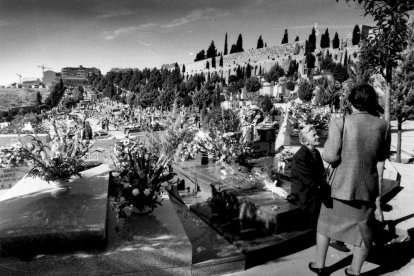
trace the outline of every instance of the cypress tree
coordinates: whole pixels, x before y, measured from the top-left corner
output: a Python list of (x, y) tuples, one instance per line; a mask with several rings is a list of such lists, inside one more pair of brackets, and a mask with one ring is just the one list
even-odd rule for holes
[(227, 34), (226, 32), (225, 38), (224, 51), (224, 55), (227, 55), (228, 53), (228, 49), (227, 38)]
[(288, 31), (286, 28), (284, 34), (281, 44), (287, 44), (288, 42)]
[(245, 72), (246, 78), (250, 78), (252, 74), (252, 66), (249, 64), (247, 64), (246, 69), (246, 74)]
[(216, 68), (216, 57), (212, 57), (212, 68)]
[(330, 46), (330, 37), (328, 29), (327, 28), (325, 32), (321, 37), (321, 42), (320, 44), (321, 48), (329, 48)]
[(332, 43), (333, 49), (338, 49), (340, 45), (340, 42), (339, 37), (337, 32), (336, 32)]
[(217, 56), (217, 50), (214, 44), (214, 41), (212, 41), (208, 49), (207, 48), (206, 58), (212, 58), (216, 56)]
[(263, 40), (261, 35), (260, 35), (257, 42), (257, 49), (263, 48), (264, 46)]
[(353, 28), (352, 43), (354, 45), (358, 45), (360, 41), (361, 36), (360, 31), (359, 25), (355, 25), (354, 30)]
[(209, 61), (207, 61), (206, 64), (206, 69), (209, 69), (210, 68)]
[(185, 73), (185, 65), (183, 63), (182, 69), (182, 73)]
[(295, 42), (299, 42), (299, 36), (296, 36), (295, 41)]
[(321, 35), (320, 44), (320, 48), (324, 49), (325, 47), (326, 42), (325, 39), (325, 34), (323, 34)]
[(346, 49), (345, 53), (344, 62), (344, 67), (347, 67), (348, 63), (348, 54)]
[(315, 28), (312, 28), (312, 31), (310, 35), (309, 36), (308, 42), (309, 44), (309, 48), (311, 52), (314, 52), (316, 48), (316, 32)]
[(244, 51), (243, 46), (243, 41), (242, 36), (243, 35), (239, 34), (236, 44), (237, 48), (237, 52), (242, 52)]
[(223, 56), (221, 56), (220, 55), (219, 66), (223, 67)]

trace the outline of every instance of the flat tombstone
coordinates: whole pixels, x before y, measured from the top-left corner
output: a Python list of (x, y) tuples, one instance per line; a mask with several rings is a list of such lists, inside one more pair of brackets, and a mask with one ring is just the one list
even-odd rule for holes
[(70, 191), (61, 190), (52, 184), (37, 178), (27, 177), (21, 180), (12, 188), (0, 196), (0, 255), (13, 255), (50, 253), (83, 249), (101, 249), (105, 242), (106, 232), (107, 204), (107, 196), (109, 180), (109, 167), (105, 164), (82, 172), (82, 178), (70, 183)]

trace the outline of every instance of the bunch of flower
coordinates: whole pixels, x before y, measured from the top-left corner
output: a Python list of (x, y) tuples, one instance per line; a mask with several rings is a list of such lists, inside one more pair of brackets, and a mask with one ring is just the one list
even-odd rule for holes
[(111, 153), (111, 157), (116, 170), (113, 174), (115, 187), (110, 193), (113, 198), (113, 204), (117, 212), (119, 217), (129, 216), (136, 208), (140, 211), (151, 210), (158, 205), (161, 205), (161, 194), (168, 185), (168, 180), (172, 179), (173, 175), (171, 160), (155, 150), (151, 150), (140, 142), (127, 138), (122, 141), (115, 143)]
[[(51, 125), (54, 134), (50, 142), (43, 142), (36, 134), (32, 135), (24, 135), (24, 141), (19, 134), (19, 144), (8, 149), (3, 149), (0, 153), (1, 166), (14, 167), (28, 166), (31, 168), (28, 174), (30, 176), (39, 177), (47, 182), (59, 180), (67, 181), (76, 177), (80, 177), (80, 172), (85, 168), (82, 160), (89, 151), (94, 142), (79, 139), (76, 135), (72, 138), (68, 137), (67, 133), (63, 132), (58, 127), (55, 120), (52, 120)], [(5, 164), (6, 158), (10, 158)]]
[(244, 143), (236, 133), (223, 133), (215, 128), (211, 128), (209, 131), (201, 130), (197, 132), (192, 142), (184, 144), (181, 151), (178, 152), (178, 156), (182, 161), (187, 156), (195, 157), (200, 151), (213, 156), (216, 158), (217, 162), (223, 166), (227, 166), (235, 162), (246, 163), (252, 154), (252, 149), (250, 143)]
[(316, 129), (321, 130), (327, 130), (328, 128), (330, 118), (330, 114), (323, 109), (313, 106), (309, 104), (301, 104), (303, 105), (297, 105), (290, 108), (289, 129), (290, 135), (298, 135), (300, 131), (304, 126), (309, 125), (313, 125)]
[(263, 112), (258, 106), (254, 105), (248, 105), (250, 106), (245, 106), (240, 109), (239, 114), (241, 125), (242, 126), (247, 126), (256, 125), (262, 121), (263, 121), (264, 117)]
[(294, 154), (290, 150), (284, 149), (279, 155), (279, 160), (283, 162), (288, 163), (291, 161), (292, 161)]
[(27, 166), (27, 162), (21, 157), (22, 153), (22, 147), (19, 143), (10, 147), (1, 147), (0, 150), (0, 168), (5, 168), (20, 167)]

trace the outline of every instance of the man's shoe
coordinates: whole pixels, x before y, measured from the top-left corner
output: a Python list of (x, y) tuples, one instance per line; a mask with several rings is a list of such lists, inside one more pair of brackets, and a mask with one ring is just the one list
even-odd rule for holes
[(347, 253), (351, 251), (350, 250), (344, 243), (336, 241), (332, 241), (328, 244), (332, 247), (339, 251)]

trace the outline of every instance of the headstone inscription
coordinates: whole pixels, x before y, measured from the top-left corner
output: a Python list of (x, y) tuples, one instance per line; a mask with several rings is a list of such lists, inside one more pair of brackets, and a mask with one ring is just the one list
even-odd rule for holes
[(24, 177), (29, 170), (29, 168), (27, 167), (22, 167), (20, 168), (0, 168), (0, 190), (4, 189), (8, 189), (14, 186), (18, 181)]

